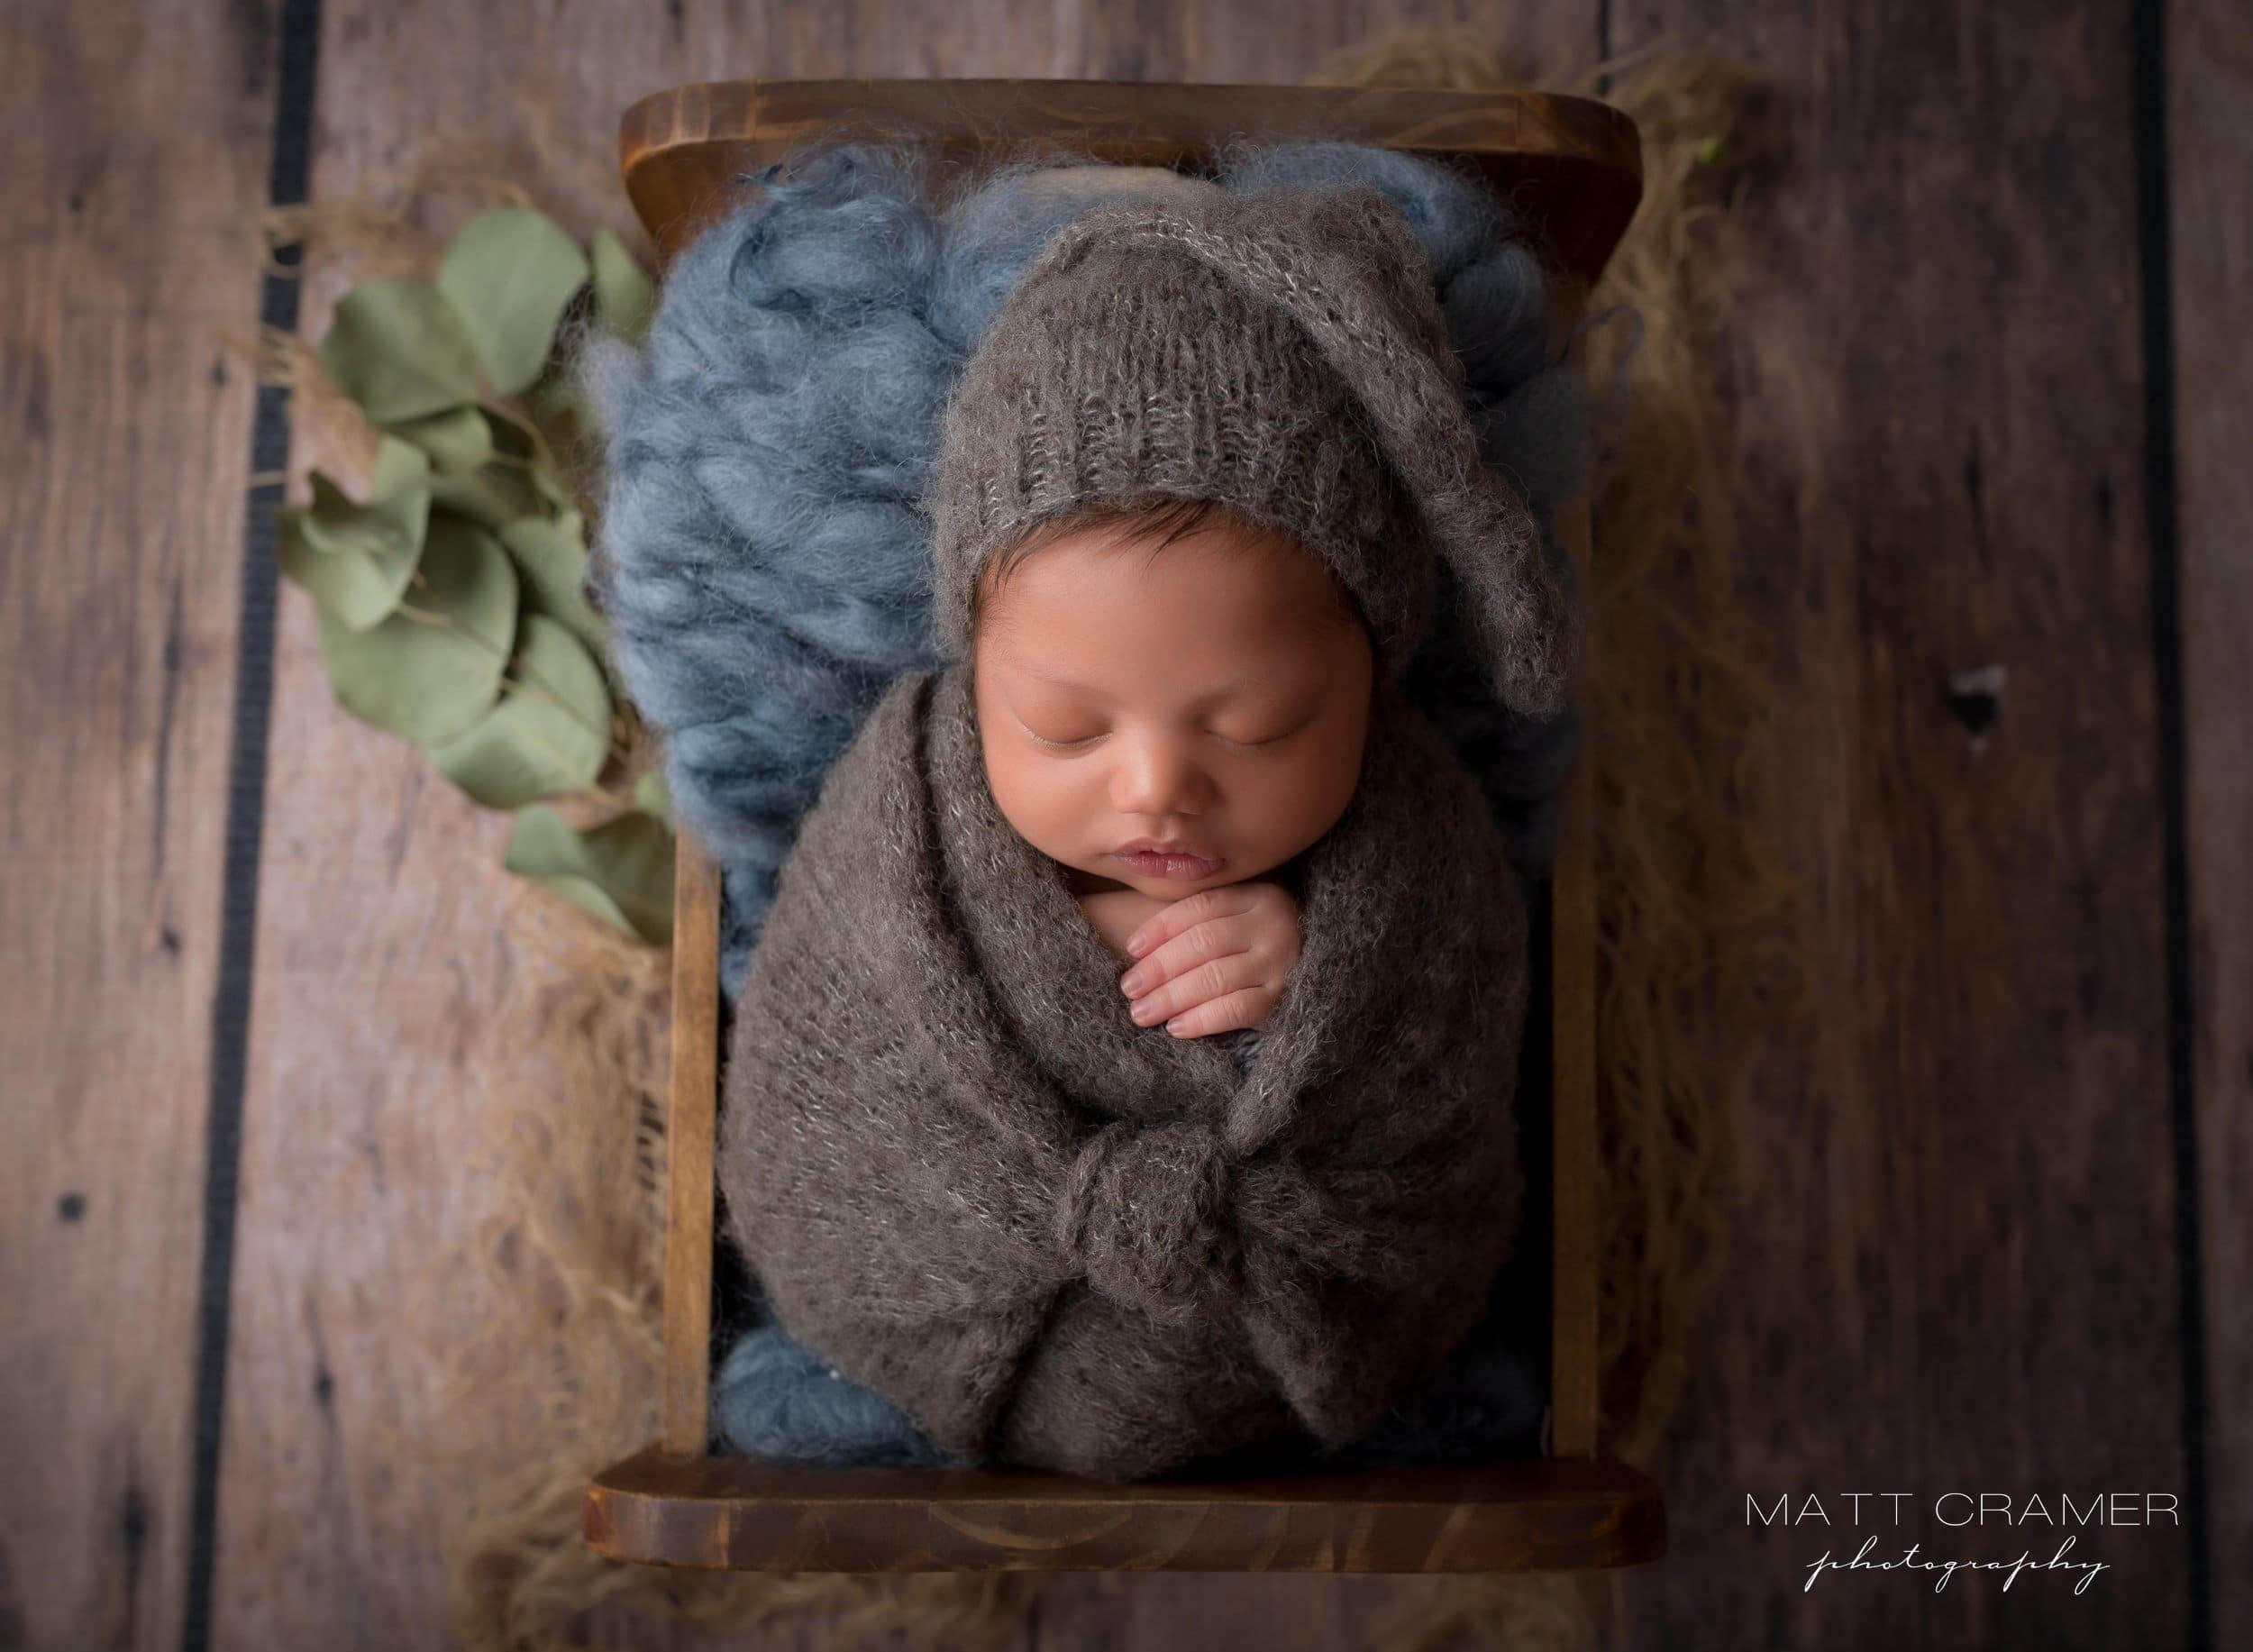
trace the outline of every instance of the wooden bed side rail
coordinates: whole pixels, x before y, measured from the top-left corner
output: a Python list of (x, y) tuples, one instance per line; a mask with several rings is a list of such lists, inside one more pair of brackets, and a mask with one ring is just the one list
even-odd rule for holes
[[(1592, 1457), (1599, 1450), (1601, 1221), (1597, 1073), (1596, 963), (1598, 945), (1593, 819), (1593, 729), (1583, 720), (1581, 751), (1561, 800), (1556, 851), (1552, 868), (1549, 937), (1552, 993), (1552, 1074), (1553, 1276), (1550, 1455)], [(1591, 591), (1589, 509), (1583, 500), (1557, 511), (1559, 542), (1576, 562), (1582, 591)]]
[(702, 1456), (707, 1449), (715, 1193), (714, 1163), (720, 1035), (719, 944), (721, 894), (718, 868), (699, 843), (684, 828), (677, 835), (667, 1151), (668, 1212), (666, 1235), (661, 1442), (663, 1452), (679, 1456)]

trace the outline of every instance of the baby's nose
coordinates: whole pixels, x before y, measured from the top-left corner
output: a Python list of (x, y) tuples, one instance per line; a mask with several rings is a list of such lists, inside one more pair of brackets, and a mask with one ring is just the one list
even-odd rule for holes
[(1127, 746), (1113, 776), (1112, 802), (1118, 812), (1157, 816), (1197, 813), (1209, 801), (1210, 781), (1187, 751), (1171, 742), (1141, 742)]

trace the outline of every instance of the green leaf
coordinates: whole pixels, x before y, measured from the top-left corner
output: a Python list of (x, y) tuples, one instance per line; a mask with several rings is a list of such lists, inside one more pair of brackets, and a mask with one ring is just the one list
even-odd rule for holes
[(514, 642), (518, 606), (517, 580), (507, 555), (489, 535), (457, 519), (433, 517), (417, 574), (397, 611), (370, 629), (354, 632), (323, 612), (319, 638), (333, 689), (347, 711), (376, 726), (425, 744), (445, 740), (469, 727), (493, 706)]
[(388, 280), (365, 283), (343, 296), (319, 352), (324, 370), (376, 424), (387, 426), (439, 413), (476, 398), (478, 392), (478, 352), (461, 315), (438, 288), (417, 281)]
[(480, 406), (467, 404), (442, 413), (394, 425), (390, 433), (424, 449), (435, 469), (450, 476), (473, 472), (494, 457), (495, 446), (490, 428)]
[(278, 558), (282, 572), (312, 594), (324, 614), (351, 631), (366, 630), (393, 612), (413, 577), (423, 548), (431, 507), (429, 461), (421, 449), (388, 435), (380, 443), (366, 505), (351, 500), (325, 474), (313, 472), (311, 507), (289, 507), (278, 513)]
[(505, 410), (481, 406), (476, 409), (486, 428), (493, 451), (491, 460), (473, 471), (458, 476), (436, 475), (432, 482), (434, 503), (496, 533), (522, 517), (545, 517), (551, 511), (550, 488), (543, 484), (544, 457), (534, 433)]
[(585, 833), (573, 830), (552, 808), (540, 803), (518, 813), (505, 863), (506, 870), (525, 877), (620, 928), (652, 945), (667, 945), (671, 937), (674, 838), (662, 821), (649, 813), (632, 809)]
[(646, 770), (636, 783), (634, 796), (639, 807), (670, 824), (674, 824), (675, 817), (663, 768), (661, 763)]
[(488, 381), (498, 394), (514, 397), (526, 388), (546, 366), (563, 313), (590, 276), (589, 262), (576, 242), (545, 214), (530, 207), (501, 206), (486, 210), (462, 227), (442, 259), (435, 283), (464, 316)]
[(589, 243), (598, 321), (606, 330), (626, 342), (640, 344), (655, 306), (656, 289), (616, 233), (606, 225), (596, 231)]
[(515, 809), (539, 799), (580, 792), (594, 784), (610, 753), (611, 702), (601, 670), (585, 648), (562, 625), (538, 614), (524, 617), (521, 648), (510, 670), (511, 683), (497, 706), (460, 735), (429, 747), (438, 769), (477, 802), (492, 808)]
[(496, 461), (466, 477), (434, 476), (432, 484), (433, 504), (496, 534), (517, 519), (543, 516), (547, 505), (524, 469)]
[(520, 518), (543, 516), (547, 506), (524, 470), (497, 461), (484, 466), (471, 475), (454, 477), (433, 475), (431, 491), (434, 504), (490, 532), (497, 532)]
[(524, 582), (526, 606), (563, 624), (580, 640), (597, 652), (607, 652), (607, 626), (585, 598), (584, 583), (587, 552), (580, 533), (579, 515), (574, 510), (569, 518), (521, 517), (501, 529), (499, 536)]

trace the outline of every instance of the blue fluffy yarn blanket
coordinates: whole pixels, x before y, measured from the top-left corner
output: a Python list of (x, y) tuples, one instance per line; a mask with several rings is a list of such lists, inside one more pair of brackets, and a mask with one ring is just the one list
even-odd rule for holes
[[(932, 625), (927, 524), (914, 507), (937, 449), (940, 413), (955, 378), (1026, 264), (1073, 214), (1134, 186), (1117, 169), (1077, 157), (1046, 155), (994, 165), (940, 200), (925, 154), (910, 147), (851, 142), (819, 146), (756, 177), (763, 191), (718, 219), (674, 260), (643, 348), (588, 338), (579, 365), (607, 440), (607, 488), (594, 575), (626, 688), (667, 745), (667, 777), (678, 813), (725, 868), (723, 990), (734, 999), (801, 819), (869, 710), (898, 674), (944, 663)], [(1514, 481), (1544, 524), (1550, 562), (1569, 592), (1575, 574), (1550, 529), (1553, 508), (1582, 485), (1588, 464), (1588, 401), (1578, 373), (1563, 361), (1540, 248), (1482, 182), (1437, 162), (1361, 143), (1235, 141), (1214, 151), (1212, 181), (1236, 192), (1369, 184), (1396, 202), (1423, 247), (1464, 374), (1484, 461)], [(771, 1320), (753, 1279), (732, 1293), (714, 1398), (716, 1430), (730, 1448), (772, 1460), (828, 1464), (942, 1461), (891, 1402), (836, 1374)], [(1546, 1392), (1546, 1323), (1532, 1253), (1505, 1270), (1488, 1318), (1421, 1398), (1335, 1462), (1452, 1461), (1532, 1449)], [(1529, 723), (1494, 699), (1464, 637), (1443, 568), (1438, 625), (1408, 674), (1409, 689), (1482, 784), (1522, 874), (1537, 879), (1552, 853), (1556, 799), (1578, 750), (1578, 714)]]

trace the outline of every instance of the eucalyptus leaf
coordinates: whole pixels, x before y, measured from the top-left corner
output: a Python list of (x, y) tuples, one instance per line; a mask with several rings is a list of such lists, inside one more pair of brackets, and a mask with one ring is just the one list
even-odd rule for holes
[(277, 557), (283, 573), (311, 593), (325, 616), (351, 631), (365, 631), (394, 612), (415, 573), (426, 534), (431, 502), (429, 461), (421, 449), (389, 435), (381, 440), (366, 505), (351, 500), (326, 475), (313, 472), (311, 507), (286, 507), (278, 516)]
[(484, 466), (470, 476), (434, 476), (431, 486), (434, 504), (490, 532), (497, 532), (520, 518), (543, 516), (547, 504), (524, 470), (497, 461)]
[(671, 825), (676, 820), (662, 764), (657, 764), (645, 771), (636, 783), (634, 794), (635, 801), (639, 807)]
[(526, 606), (558, 621), (590, 647), (607, 653), (608, 635), (607, 625), (586, 599), (583, 588), (588, 552), (580, 534), (580, 519), (574, 509), (567, 518), (521, 517), (504, 527), (498, 534), (523, 581)]
[(473, 409), (482, 423), (491, 447), (491, 458), (474, 470), (458, 475), (439, 474), (433, 479), (433, 502), (496, 534), (518, 518), (546, 516), (552, 509), (547, 489), (542, 483), (544, 453), (536, 433), (506, 410), (487, 405)]
[(427, 283), (406, 280), (364, 282), (342, 298), (319, 352), (325, 371), (377, 424), (388, 426), (439, 413), (477, 398), (479, 354), (463, 318), (443, 292)]
[(670, 943), (672, 927), (673, 836), (661, 819), (642, 810), (629, 810), (587, 832), (575, 831), (552, 807), (539, 803), (518, 812), (505, 863), (507, 871), (527, 878), (652, 945)]
[(517, 580), (508, 556), (490, 535), (456, 518), (433, 516), (416, 576), (398, 610), (372, 628), (355, 632), (323, 612), (319, 637), (333, 689), (346, 709), (369, 723), (425, 744), (446, 740), (478, 721), (494, 704), (514, 643), (518, 607)]
[(510, 669), (511, 682), (497, 705), (462, 733), (429, 747), (438, 769), (477, 802), (496, 808), (516, 808), (543, 799), (573, 794), (594, 785), (609, 754), (612, 705), (602, 671), (587, 650), (561, 625), (539, 614), (524, 616), (520, 650)]
[(597, 319), (605, 330), (630, 343), (641, 343), (655, 305), (656, 288), (615, 232), (606, 225), (597, 230), (589, 242)]
[(463, 226), (443, 255), (436, 277), (437, 286), (463, 315), (488, 381), (500, 395), (515, 396), (525, 389), (545, 369), (564, 310), (592, 273), (588, 259), (576, 242), (544, 214), (530, 207), (499, 206), (484, 211)]
[(482, 409), (472, 404), (392, 426), (390, 433), (416, 445), (427, 453), (433, 466), (444, 474), (460, 475), (473, 472), (494, 457), (495, 446), (491, 431)]

